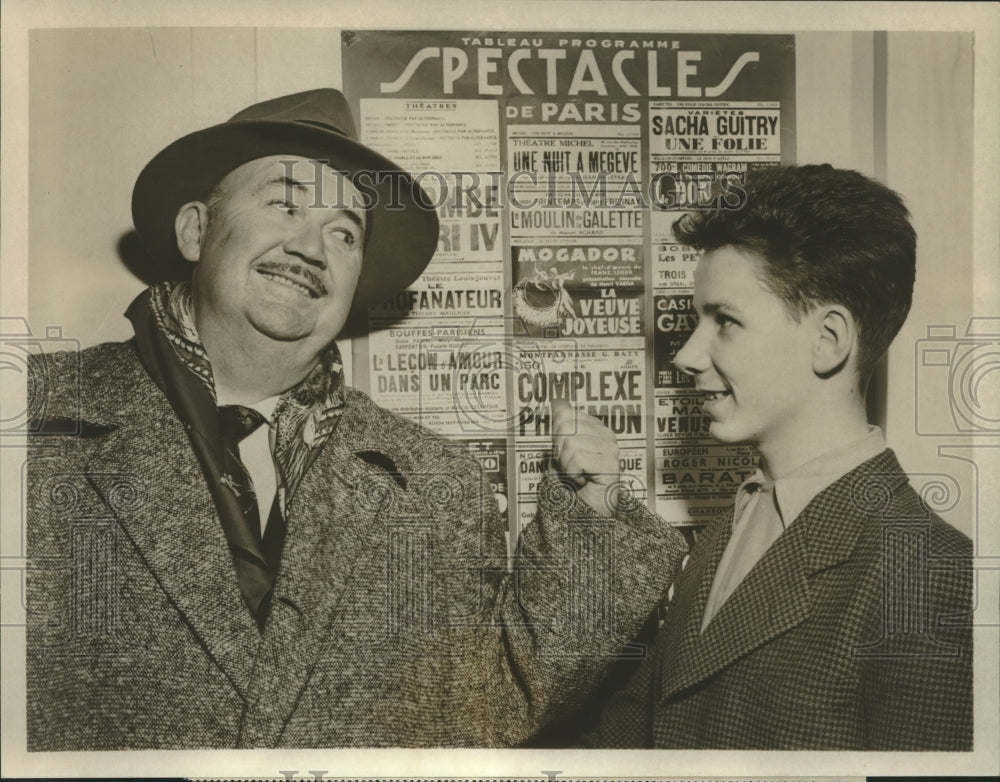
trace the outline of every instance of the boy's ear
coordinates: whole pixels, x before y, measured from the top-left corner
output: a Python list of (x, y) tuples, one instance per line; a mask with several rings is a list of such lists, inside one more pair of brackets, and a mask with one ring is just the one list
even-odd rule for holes
[(185, 259), (193, 263), (199, 260), (202, 239), (208, 223), (208, 214), (206, 205), (199, 201), (192, 201), (181, 206), (175, 218), (175, 232), (178, 248)]
[(854, 318), (847, 308), (838, 304), (823, 305), (817, 315), (817, 336), (813, 353), (813, 369), (819, 376), (831, 376), (845, 365), (856, 349), (857, 330)]

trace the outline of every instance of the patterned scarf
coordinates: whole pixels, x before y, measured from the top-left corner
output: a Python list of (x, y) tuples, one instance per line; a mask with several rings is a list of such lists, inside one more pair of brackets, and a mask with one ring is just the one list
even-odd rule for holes
[[(343, 409), (343, 366), (337, 345), (332, 343), (320, 356), (317, 364), (304, 380), (280, 395), (270, 423), (275, 432), (274, 455), (280, 476), (279, 497), (283, 513), (301, 479), (323, 445), (333, 432)], [(194, 324), (190, 285), (186, 282), (168, 282), (155, 285), (142, 294), (129, 309), (128, 315), (133, 321), (142, 354), (142, 316), (149, 314), (158, 333), (172, 348), (172, 357), (160, 356), (160, 360), (172, 358), (188, 371), (208, 393), (213, 404), (217, 401), (211, 366)], [(160, 385), (179, 411), (190, 408), (191, 404), (178, 404), (177, 395), (192, 387), (186, 382), (176, 383), (160, 379)]]

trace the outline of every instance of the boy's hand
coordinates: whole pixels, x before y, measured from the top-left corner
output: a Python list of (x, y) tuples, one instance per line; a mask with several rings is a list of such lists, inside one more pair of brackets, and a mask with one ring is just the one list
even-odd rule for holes
[(608, 491), (608, 487), (620, 480), (619, 456), (617, 438), (606, 426), (597, 419), (578, 410), (565, 400), (553, 399), (550, 406), (552, 426), (553, 458), (550, 468), (565, 476), (576, 485), (578, 496), (598, 513), (611, 516), (617, 509), (617, 491)]

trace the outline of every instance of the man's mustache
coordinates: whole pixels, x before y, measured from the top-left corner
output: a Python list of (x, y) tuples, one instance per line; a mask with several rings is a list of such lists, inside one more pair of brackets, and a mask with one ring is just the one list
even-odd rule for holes
[(298, 277), (309, 287), (319, 295), (327, 295), (327, 290), (322, 278), (306, 265), (285, 262), (269, 261), (261, 264), (256, 268), (260, 271), (265, 271), (293, 278)]

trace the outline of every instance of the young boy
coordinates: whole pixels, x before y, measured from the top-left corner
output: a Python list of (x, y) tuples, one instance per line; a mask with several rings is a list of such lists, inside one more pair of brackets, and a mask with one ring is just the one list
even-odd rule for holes
[(878, 429), (867, 424), (864, 392), (871, 372), (908, 315), (915, 272), (915, 235), (898, 195), (857, 173), (824, 165), (769, 169), (747, 185), (742, 209), (688, 214), (675, 223), (677, 239), (704, 251), (695, 274), (696, 328), (674, 363), (693, 378), (714, 438), (725, 443), (752, 443), (760, 453), (759, 469), (737, 492), (734, 516), (708, 526), (676, 581), (665, 622), (648, 656), (627, 688), (611, 699), (595, 739), (606, 746), (691, 748), (969, 750), (972, 744), (971, 541), (924, 507)]

